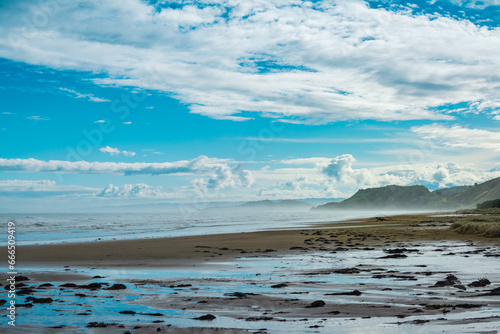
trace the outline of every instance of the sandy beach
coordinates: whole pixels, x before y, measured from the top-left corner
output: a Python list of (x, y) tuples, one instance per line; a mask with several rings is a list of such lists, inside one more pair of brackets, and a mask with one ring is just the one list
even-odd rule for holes
[[(474, 330), (493, 330), (498, 327), (500, 268), (494, 264), (500, 253), (500, 239), (459, 233), (449, 227), (458, 221), (497, 217), (491, 214), (480, 216), (430, 214), (382, 217), (331, 224), (319, 224), (310, 229), (285, 230), (183, 237), (32, 246), (23, 246), (18, 249), (19, 268), (27, 268), (21, 273), (27, 280), (18, 282), (18, 292), (24, 300), (18, 300), (18, 316), (23, 322), (14, 328), (3, 327), (2, 332), (14, 333), (87, 332), (148, 333), (154, 331), (169, 333), (262, 333), (343, 332), (347, 333), (366, 332), (366, 328), (378, 328), (374, 332), (400, 333), (411, 329), (426, 332), (451, 332), (468, 328)], [(45, 318), (52, 314), (70, 315), (71, 323)], [(100, 317), (100, 306), (116, 317)]]

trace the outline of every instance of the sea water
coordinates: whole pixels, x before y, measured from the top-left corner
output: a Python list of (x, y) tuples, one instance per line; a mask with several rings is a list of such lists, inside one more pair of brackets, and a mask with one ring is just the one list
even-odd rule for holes
[[(158, 213), (113, 213), (35, 214), (18, 214), (0, 215), (0, 224), (5, 227), (10, 220), (16, 223), (16, 245), (50, 244), (59, 243), (86, 242), (101, 240), (116, 240), (154, 238), (212, 234), (251, 232), (275, 229), (294, 229), (311, 228), (323, 223), (339, 223), (348, 220), (405, 213), (409, 212), (381, 211), (271, 211), (255, 212), (228, 209), (219, 211), (213, 210), (192, 212), (188, 214), (178, 211)], [(0, 240), (0, 246), (6, 245), (7, 238)]]

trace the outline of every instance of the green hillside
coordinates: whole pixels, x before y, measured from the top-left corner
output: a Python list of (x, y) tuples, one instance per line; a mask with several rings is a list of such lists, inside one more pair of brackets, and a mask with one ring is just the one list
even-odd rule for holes
[(390, 185), (386, 187), (362, 189), (350, 198), (339, 203), (329, 203), (317, 207), (317, 209), (408, 209), (449, 209), (459, 207), (454, 203), (450, 203), (446, 201), (444, 197), (431, 192), (424, 186), (402, 186)]
[(500, 198), (500, 177), (485, 182), (481, 184), (476, 184), (461, 192), (455, 195), (448, 198), (448, 200), (456, 202), (464, 206), (474, 206), (479, 203)]
[(360, 210), (381, 209), (402, 209), (407, 210), (416, 209), (456, 209), (462, 207), (474, 207), (479, 203), (494, 200), (500, 198), (500, 177), (485, 182), (481, 184), (476, 184), (472, 186), (459, 186), (436, 190), (431, 192), (424, 186), (401, 186), (391, 185), (383, 187), (363, 189), (359, 191), (350, 198), (338, 203), (333, 202), (318, 206), (314, 209), (356, 209)]

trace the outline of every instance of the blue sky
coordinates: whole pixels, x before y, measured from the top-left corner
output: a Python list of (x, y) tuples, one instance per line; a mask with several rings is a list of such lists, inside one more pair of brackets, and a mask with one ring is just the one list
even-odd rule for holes
[(163, 201), (176, 202), (348, 197), (358, 189), (393, 184), (423, 184), (432, 189), (481, 182), (500, 176), (500, 1), (282, 1), (238, 2), (219, 0), (193, 1), (81, 1), (51, 0), (44, 3), (24, 0), (0, 4), (0, 93), (3, 101), (0, 115), (0, 210), (36, 211), (52, 206), (73, 208)]

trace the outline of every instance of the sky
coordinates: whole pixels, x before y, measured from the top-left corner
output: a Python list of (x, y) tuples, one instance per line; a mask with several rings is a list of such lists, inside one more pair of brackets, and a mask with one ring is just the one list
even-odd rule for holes
[(478, 183), (500, 176), (500, 0), (469, 1), (451, 0), (413, 1), (298, 1), (269, 0), (253, 1), (217, 0), (191, 1), (87, 0), (1, 1), (0, 7), (0, 211), (29, 212), (162, 202), (201, 204), (207, 202), (276, 199), (347, 198), (361, 188), (422, 184), (431, 189)]

